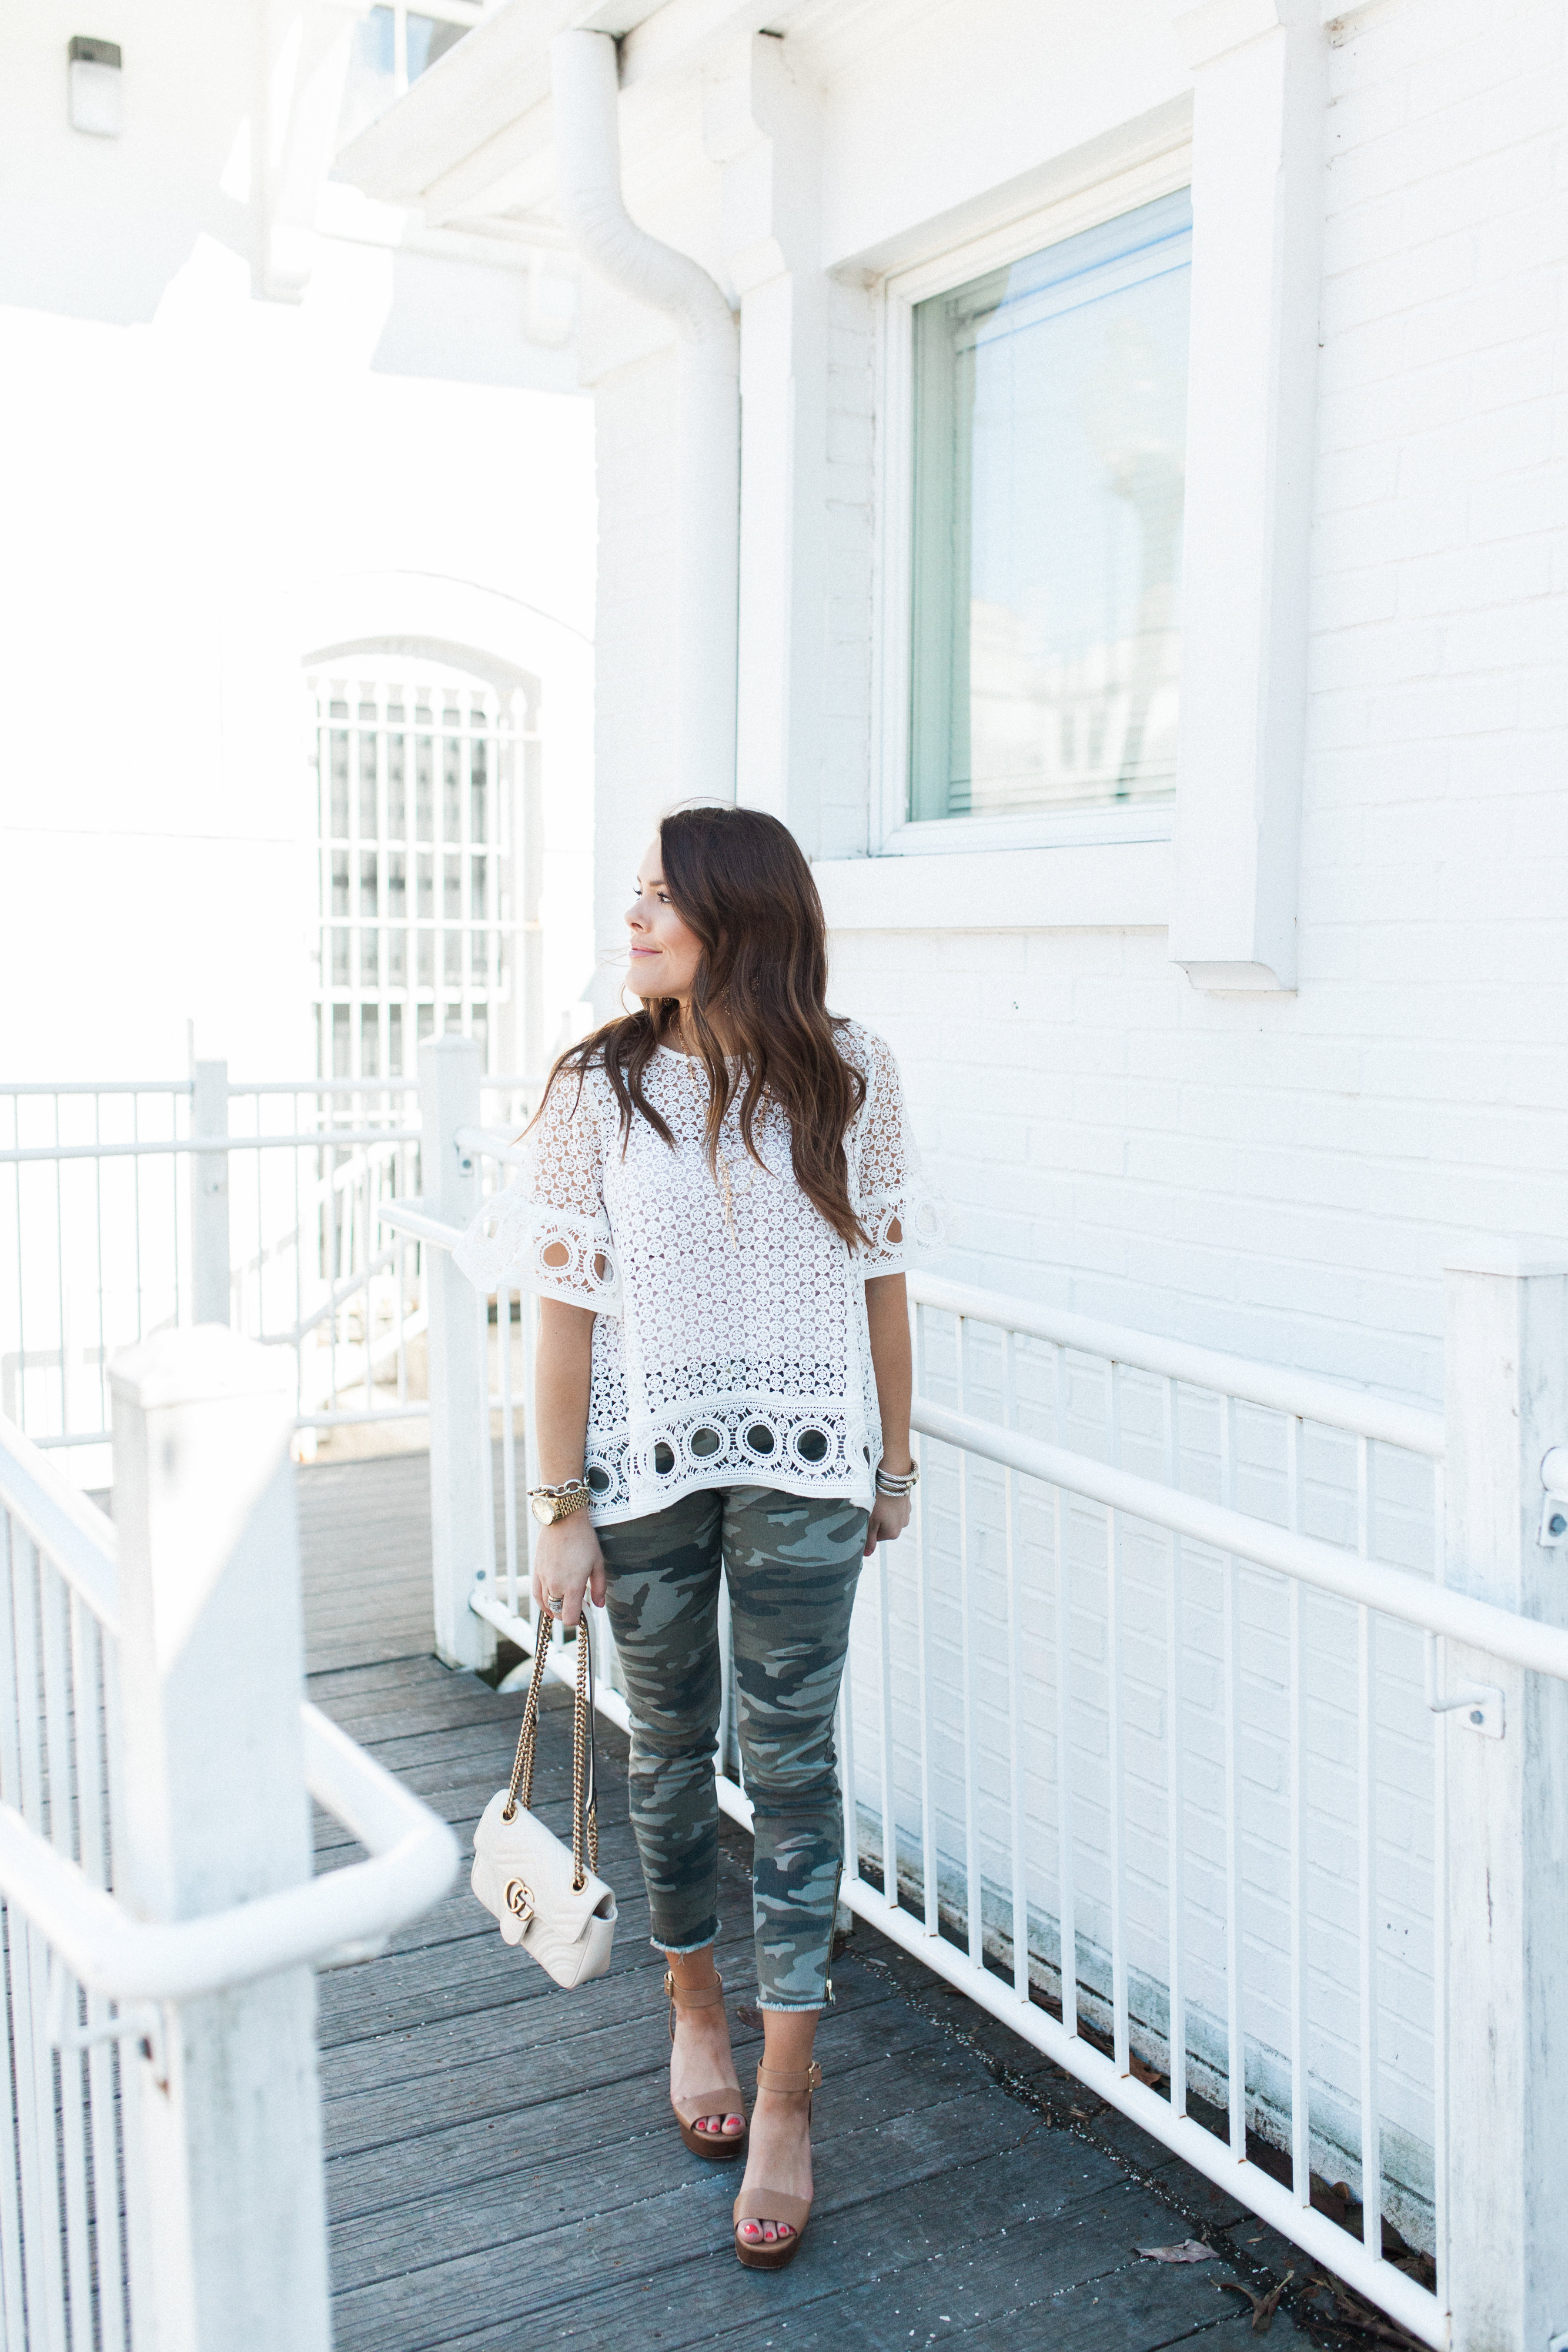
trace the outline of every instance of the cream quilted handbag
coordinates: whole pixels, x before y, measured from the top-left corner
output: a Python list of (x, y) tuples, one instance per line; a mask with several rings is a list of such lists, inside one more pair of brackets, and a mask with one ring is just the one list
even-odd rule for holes
[(612, 1891), (597, 1874), (598, 1843), (592, 1706), (592, 1645), (585, 1614), (577, 1641), (577, 1685), (573, 1716), (572, 1843), (570, 1850), (529, 1809), (539, 1700), (553, 1621), (549, 1609), (541, 1608), (536, 1633), (534, 1665), (509, 1785), (492, 1799), (475, 1831), (471, 1885), (475, 1895), (497, 1920), (505, 1942), (521, 1946), (557, 1983), (569, 1990), (604, 1974), (609, 1969), (617, 1911)]

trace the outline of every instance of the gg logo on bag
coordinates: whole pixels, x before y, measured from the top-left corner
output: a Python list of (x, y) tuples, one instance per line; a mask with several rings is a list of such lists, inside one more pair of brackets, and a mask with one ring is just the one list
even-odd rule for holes
[(513, 1878), (506, 1885), (505, 1898), (508, 1910), (526, 1924), (533, 1916), (535, 1903), (532, 1890), (520, 1879)]

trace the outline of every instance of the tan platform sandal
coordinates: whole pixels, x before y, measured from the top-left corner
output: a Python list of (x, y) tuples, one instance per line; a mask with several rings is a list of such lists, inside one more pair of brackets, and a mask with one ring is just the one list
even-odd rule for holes
[[(803, 2239), (813, 2201), (765, 2187), (743, 2188), (734, 2202), (733, 2214), (737, 2256), (742, 2266), (778, 2271), (792, 2261)], [(808, 2128), (810, 2122), (812, 2095), (822, 2080), (820, 2063), (814, 2058), (805, 2070), (788, 2070), (758, 2064), (757, 2087), (770, 2094), (804, 2095), (808, 2101)], [(739, 2239), (739, 2224), (746, 2220), (785, 2223), (793, 2232), (787, 2241), (749, 2244)]]
[[(684, 2144), (691, 2153), (709, 2160), (732, 2160), (744, 2151), (747, 2139), (743, 2096), (737, 2081), (678, 2102), (670, 2095)], [(669, 2022), (672, 2045), (675, 2039), (677, 2010), (698, 2010), (723, 2004), (722, 1977), (708, 1988), (687, 1990), (677, 1987), (672, 1971), (665, 1971), (664, 1989), (670, 2002)], [(699, 2132), (695, 2126), (703, 2116), (741, 2115), (742, 2130), (735, 2135)]]

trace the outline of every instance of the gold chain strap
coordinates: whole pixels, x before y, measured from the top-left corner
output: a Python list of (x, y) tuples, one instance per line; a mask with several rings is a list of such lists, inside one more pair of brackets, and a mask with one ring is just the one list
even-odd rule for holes
[[(573, 1713), (573, 1790), (572, 1821), (573, 1891), (580, 1891), (585, 1885), (584, 1850), (586, 1834), (587, 1869), (598, 1875), (598, 1837), (596, 1774), (591, 1726), (593, 1669), (591, 1635), (585, 1613), (580, 1623), (577, 1643), (577, 1677)], [(533, 1667), (502, 1820), (514, 1820), (519, 1798), (524, 1811), (531, 1811), (531, 1792), (540, 1693), (547, 1665), (554, 1617), (549, 1607), (541, 1604), (536, 1635)]]

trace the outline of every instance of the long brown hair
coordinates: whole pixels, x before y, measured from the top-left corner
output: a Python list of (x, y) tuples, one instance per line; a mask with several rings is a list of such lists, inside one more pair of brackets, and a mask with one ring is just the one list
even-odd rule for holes
[[(794, 1180), (832, 1228), (852, 1248), (868, 1238), (851, 1203), (844, 1137), (865, 1096), (865, 1081), (839, 1048), (838, 1034), (844, 1025), (825, 1009), (827, 962), (824, 912), (809, 865), (787, 826), (770, 814), (737, 806), (706, 806), (673, 811), (662, 820), (659, 835), (664, 884), (677, 912), (703, 948), (691, 997), (690, 1032), (710, 1082), (705, 1132), (710, 1165), (716, 1169), (720, 1131), (736, 1097), (746, 1150), (761, 1164), (753, 1132), (765, 1095), (789, 1118)], [(643, 1091), (643, 1076), (659, 1045), (670, 1040), (680, 1020), (676, 999), (656, 999), (600, 1028), (559, 1057), (549, 1085), (568, 1073), (603, 1068), (620, 1106), (622, 1150), (638, 1114), (674, 1149), (674, 1136)], [(733, 1053), (733, 1068), (715, 1025), (716, 1013)]]

